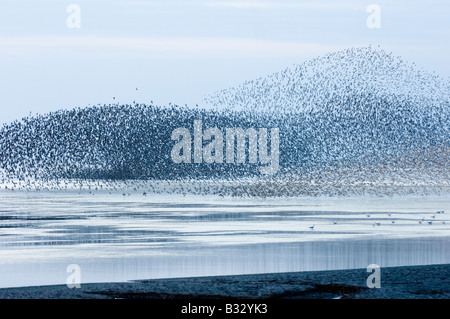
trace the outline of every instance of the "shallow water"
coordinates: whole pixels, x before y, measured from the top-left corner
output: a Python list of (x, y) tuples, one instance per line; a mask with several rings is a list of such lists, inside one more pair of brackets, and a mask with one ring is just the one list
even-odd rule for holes
[[(53, 284), (65, 284), (68, 274), (65, 270), (69, 264), (79, 264), (81, 271), (81, 282), (125, 281), (139, 279), (276, 272), (362, 268), (374, 263), (382, 267), (450, 263), (450, 216), (448, 196), (404, 197), (277, 198), (267, 199), (227, 198), (216, 196), (144, 195), (138, 191), (123, 192), (53, 191), (0, 191), (0, 287), (8, 287)], [(436, 214), (440, 210), (446, 210), (445, 214)]]

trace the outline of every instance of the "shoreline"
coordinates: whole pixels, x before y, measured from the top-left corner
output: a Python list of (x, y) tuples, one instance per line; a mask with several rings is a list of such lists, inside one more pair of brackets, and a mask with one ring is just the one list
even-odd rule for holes
[(366, 282), (369, 274), (366, 269), (356, 269), (259, 274), (161, 279), (103, 283), (81, 283), (81, 288), (69, 288), (65, 285), (34, 286), (30, 287), (4, 288), (0, 289), (0, 299), (167, 299), (171, 300), (192, 299), (297, 299), (450, 299), (450, 264), (391, 267), (381, 268), (381, 288), (368, 288)]

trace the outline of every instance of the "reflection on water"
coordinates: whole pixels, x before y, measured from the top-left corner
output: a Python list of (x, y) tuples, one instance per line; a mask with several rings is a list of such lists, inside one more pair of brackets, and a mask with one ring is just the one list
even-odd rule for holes
[[(67, 276), (66, 266), (73, 263), (80, 265), (82, 273), (82, 282), (123, 281), (137, 279), (233, 274), (360, 268), (373, 263), (386, 266), (450, 263), (450, 216), (447, 197), (380, 199), (374, 198), (340, 198), (242, 199), (192, 196), (188, 197), (122, 195), (104, 193), (92, 194), (72, 192), (2, 192), (0, 206), (0, 287), (51, 284), (65, 284)], [(448, 211), (443, 214), (435, 212), (443, 209)]]

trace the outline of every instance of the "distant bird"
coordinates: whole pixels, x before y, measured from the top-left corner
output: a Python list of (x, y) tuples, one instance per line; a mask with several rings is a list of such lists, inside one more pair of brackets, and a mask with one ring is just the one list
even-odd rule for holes
[(309, 227), (311, 230), (314, 230), (315, 225), (313, 225)]

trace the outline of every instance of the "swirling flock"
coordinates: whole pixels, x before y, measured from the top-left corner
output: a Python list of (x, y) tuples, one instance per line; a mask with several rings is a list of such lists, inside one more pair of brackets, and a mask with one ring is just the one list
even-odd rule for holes
[[(371, 194), (384, 195), (411, 193), (427, 194), (431, 192), (448, 193), (450, 177), (449, 163), (450, 137), (449, 125), (450, 85), (449, 80), (440, 77), (379, 48), (361, 47), (330, 53), (266, 76), (206, 96), (199, 107), (145, 104), (113, 104), (59, 111), (27, 117), (4, 125), (0, 130), (0, 185), (5, 189), (67, 189), (69, 184), (90, 189), (111, 189), (130, 188), (146, 194), (150, 192), (167, 192), (248, 196), (274, 196)], [(171, 139), (171, 132), (178, 127), (192, 128), (193, 120), (202, 120), (204, 127), (235, 128), (279, 127), (280, 136), (279, 155), (280, 170), (273, 176), (260, 175), (257, 164), (217, 164), (173, 163), (170, 154), (174, 143)]]

